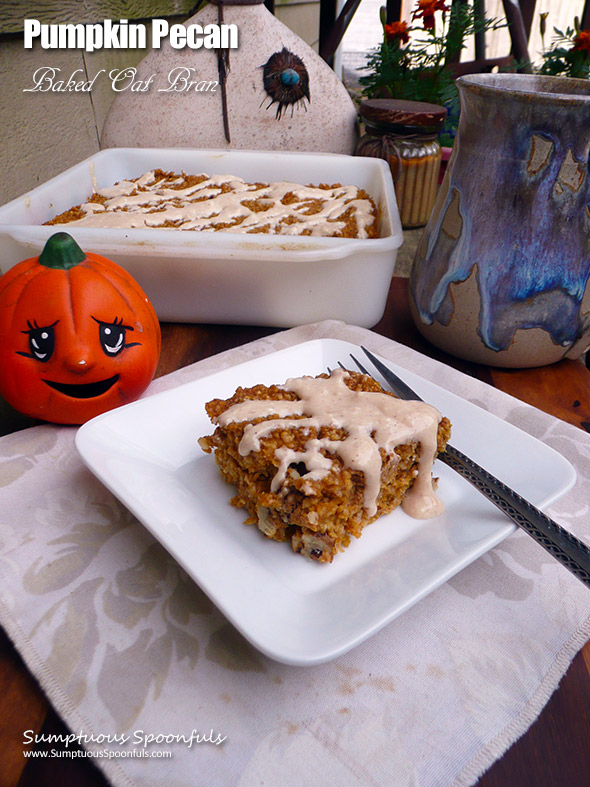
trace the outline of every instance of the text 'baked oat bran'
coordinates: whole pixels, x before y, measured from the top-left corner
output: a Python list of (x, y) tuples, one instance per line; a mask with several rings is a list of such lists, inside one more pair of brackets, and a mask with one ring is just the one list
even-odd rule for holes
[(204, 451), (212, 453), (224, 479), (238, 490), (231, 503), (250, 512), (248, 523), (256, 524), (264, 536), (279, 541), (290, 541), (294, 551), (319, 562), (329, 562), (350, 543), (351, 536), (360, 537), (363, 527), (400, 505), (409, 515), (427, 519), (440, 513), (443, 507), (433, 488), (432, 467), (437, 454), (443, 451), (450, 436), (451, 423), (428, 403), (403, 401), (381, 388), (370, 376), (338, 369), (329, 375), (288, 379), (284, 385), (241, 387), (228, 400), (216, 399), (206, 404), (206, 410), (216, 428), (214, 434), (198, 439)]

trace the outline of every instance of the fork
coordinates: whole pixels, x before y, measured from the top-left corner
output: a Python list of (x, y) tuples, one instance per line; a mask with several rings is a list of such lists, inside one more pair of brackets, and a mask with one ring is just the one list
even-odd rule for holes
[[(472, 484), (480, 492), (588, 587), (590, 587), (590, 548), (585, 544), (509, 487), (456, 448), (448, 444), (444, 452), (439, 454), (438, 458)], [(378, 358), (365, 348), (361, 348), (386, 381), (393, 392), (401, 399), (423, 401), (413, 390)], [(362, 373), (372, 376), (351, 353), (352, 359)]]

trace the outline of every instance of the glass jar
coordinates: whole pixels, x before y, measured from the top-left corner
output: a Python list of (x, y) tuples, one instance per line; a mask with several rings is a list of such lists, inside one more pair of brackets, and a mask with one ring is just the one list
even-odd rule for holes
[(437, 135), (445, 120), (447, 112), (444, 107), (427, 103), (386, 99), (369, 99), (361, 102), (359, 112), (366, 131), (357, 144), (356, 155), (378, 157), (387, 161), (392, 174), (402, 227), (413, 228), (424, 226), (427, 222), (435, 202), (441, 162), (441, 149)]

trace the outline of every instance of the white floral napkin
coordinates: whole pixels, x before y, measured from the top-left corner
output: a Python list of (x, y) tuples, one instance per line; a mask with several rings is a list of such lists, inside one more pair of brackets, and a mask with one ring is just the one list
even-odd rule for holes
[[(315, 667), (288, 667), (265, 658), (243, 639), (163, 549), (83, 465), (74, 447), (75, 428), (41, 425), (0, 439), (0, 621), (58, 712), (114, 785), (181, 785), (293, 786), (390, 785), (394, 774), (396, 786), (470, 785), (527, 729), (547, 701), (577, 651), (590, 637), (590, 592), (523, 533), (515, 533), (358, 648), (332, 662)], [(330, 321), (286, 331), (196, 364), (152, 383), (148, 395), (311, 338), (337, 337), (364, 345), (519, 426), (558, 450), (574, 464), (579, 475), (575, 487), (549, 510), (550, 516), (590, 543), (590, 436), (458, 372), (366, 330)], [(65, 751), (72, 743), (60, 741), (54, 749)]]

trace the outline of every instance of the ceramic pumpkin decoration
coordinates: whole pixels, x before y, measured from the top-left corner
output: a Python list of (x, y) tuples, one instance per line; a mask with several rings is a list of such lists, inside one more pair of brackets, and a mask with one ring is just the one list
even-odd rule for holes
[(69, 234), (60, 232), (50, 236), (40, 256), (22, 261), (0, 277), (0, 393), (12, 407), (28, 416), (62, 424), (81, 424), (101, 413), (134, 400), (146, 389), (154, 375), (160, 352), (161, 336), (159, 323), (152, 305), (136, 281), (122, 268), (111, 260), (93, 253), (84, 253)]

